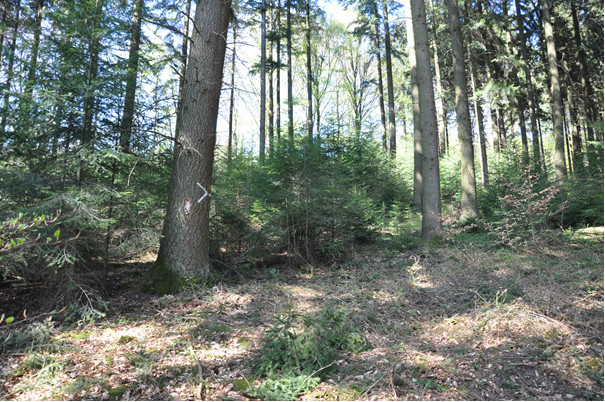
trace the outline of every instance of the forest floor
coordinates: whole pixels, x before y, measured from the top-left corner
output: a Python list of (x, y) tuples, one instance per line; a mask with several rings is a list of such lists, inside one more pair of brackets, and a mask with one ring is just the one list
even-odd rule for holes
[[(137, 290), (150, 262), (141, 261), (125, 264), (110, 274), (111, 289), (106, 316), (91, 323), (69, 326), (39, 319), (37, 323), (17, 318), (11, 326), (1, 325), (0, 342), (30, 328), (29, 344), (4, 350), (0, 357), (0, 400), (251, 400), (260, 380), (251, 371), (265, 333), (276, 325), (275, 317), (311, 316), (331, 306), (345, 312), (361, 334), (372, 344), (370, 350), (356, 353), (344, 352), (332, 363), (335, 369), (321, 382), (298, 397), (305, 400), (603, 400), (603, 230), (593, 231), (577, 231), (558, 236), (546, 236), (524, 248), (497, 248), (478, 237), (468, 236), (458, 240), (400, 252), (373, 245), (357, 251), (346, 263), (295, 269), (274, 267), (234, 274), (212, 288), (186, 290), (174, 296), (151, 296)], [(7, 297), (8, 290), (0, 289), (0, 297)]]

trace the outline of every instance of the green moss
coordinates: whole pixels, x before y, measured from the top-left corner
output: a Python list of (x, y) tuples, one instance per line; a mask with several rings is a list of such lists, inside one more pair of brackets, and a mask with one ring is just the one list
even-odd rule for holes
[(152, 264), (148, 273), (144, 279), (141, 289), (143, 292), (162, 296), (168, 294), (173, 294), (178, 292), (185, 287), (196, 286), (209, 286), (213, 285), (213, 278), (209, 275), (198, 275), (186, 278), (175, 272), (167, 267), (162, 257), (158, 257), (155, 263)]

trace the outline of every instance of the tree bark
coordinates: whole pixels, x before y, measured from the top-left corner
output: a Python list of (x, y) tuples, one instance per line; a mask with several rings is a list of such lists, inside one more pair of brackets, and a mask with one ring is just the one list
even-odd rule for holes
[(378, 86), (379, 106), (381, 118), (382, 140), (383, 149), (385, 153), (388, 149), (387, 140), (387, 132), (386, 115), (384, 99), (384, 86), (383, 81), (381, 52), (382, 50), (380, 37), (379, 18), (377, 4), (377, 0), (373, 2), (374, 25), (375, 33), (375, 47), (377, 62)]
[(433, 85), (430, 60), (425, 7), (424, 0), (410, 0), (414, 35), (416, 59), (417, 64), (416, 69), (420, 107), (420, 112), (422, 128), (422, 175), (423, 179), (422, 194), (422, 237), (426, 240), (430, 240), (441, 233), (441, 205), (437, 124), (436, 118)]
[(550, 90), (555, 146), (554, 165), (555, 163), (555, 178), (557, 187), (561, 188), (564, 184), (567, 176), (566, 168), (564, 142), (562, 114), (562, 107), (561, 90), (557, 60), (557, 54), (555, 44), (553, 27), (551, 21), (549, 5), (547, 0), (541, 0), (542, 6), (542, 12), (550, 76)]
[(306, 56), (307, 84), (307, 110), (306, 127), (309, 140), (313, 141), (313, 95), (312, 90), (313, 78), (311, 64), (311, 23), (310, 0), (306, 0), (305, 4), (306, 14)]
[(39, 51), (42, 22), (42, 12), (44, 5), (44, 0), (39, 0), (36, 8), (36, 12), (34, 20), (34, 36), (30, 54), (30, 59), (28, 67), (27, 79), (25, 85), (24, 95), (22, 99), (28, 105), (27, 110), (22, 111), (23, 117), (30, 112), (33, 101), (33, 90), (35, 83), (38, 55)]
[[(7, 134), (6, 129), (10, 106), (9, 104), (11, 87), (12, 83), (15, 54), (18, 32), (21, 4), (21, 0), (18, 0), (15, 6), (15, 17), (12, 36), (12, 41), (9, 48), (8, 63), (6, 71), (7, 80), (6, 78), (3, 106), (3, 110), (0, 125), (0, 129), (4, 136)], [(0, 144), (1, 147), (6, 139), (7, 138), (2, 138)]]
[[(232, 24), (232, 32), (233, 42), (230, 65), (231, 65), (230, 87), (228, 133), (228, 145), (227, 154), (229, 165), (231, 162), (233, 157), (234, 123), (235, 96), (235, 81), (236, 59), (236, 49), (238, 36), (237, 27), (238, 24), (237, 19), (237, 0), (235, 0), (233, 7), (233, 12), (234, 14)], [(189, 6), (191, 0), (188, 1)]]
[(468, 51), (469, 61), (471, 64), (471, 84), (475, 100), (474, 101), (475, 115), (477, 120), (477, 124), (480, 149), (481, 167), (481, 179), (482, 187), (485, 189), (489, 182), (489, 176), (487, 156), (486, 141), (484, 125), (484, 119), (481, 98), (478, 92), (479, 86), (479, 81), (477, 71), (476, 61), (471, 51), (470, 45), (468, 45)]
[[(269, 42), (268, 72), (269, 78), (269, 84), (268, 93), (269, 97), (268, 104), (268, 120), (269, 152), (271, 154), (273, 150), (274, 142), (274, 103), (274, 85), (273, 74), (274, 70), (273, 49), (273, 42), (272, 38)], [(273, 0), (271, 0), (270, 5), (269, 30), (272, 34), (273, 39), (274, 25), (274, 7)]]
[(454, 68), (455, 96), (457, 123), (457, 129), (461, 155), (461, 183), (462, 197), (461, 202), (462, 220), (478, 217), (474, 161), (473, 135), (469, 111), (469, 105), (467, 87), (467, 81), (464, 57), (464, 47), (460, 24), (460, 20), (457, 2), (457, 0), (448, 0), (449, 27), (452, 45), (452, 56)]
[(432, 44), (433, 52), (433, 60), (435, 72), (435, 83), (437, 92), (435, 101), (437, 117), (439, 142), (439, 154), (440, 156), (444, 155), (447, 150), (446, 139), (447, 135), (446, 130), (444, 111), (442, 83), (437, 44), (436, 13), (433, 0), (430, 1), (433, 16), (431, 22), (431, 27), (435, 40)]
[(188, 48), (190, 38), (189, 37), (189, 30), (191, 10), (191, 4), (192, 0), (187, 0), (185, 14), (183, 20), (183, 38), (180, 57), (181, 66), (179, 76), (179, 88), (177, 106), (177, 115), (175, 129), (175, 138), (178, 138), (182, 117), (182, 108), (183, 94), (187, 64)]
[(390, 29), (388, 19), (388, 10), (386, 0), (383, 0), (382, 4), (383, 6), (383, 13), (385, 32), (385, 52), (387, 80), (388, 103), (389, 117), (389, 150), (392, 158), (396, 157), (396, 129), (395, 106), (394, 94), (393, 73), (391, 54), (391, 40)]
[(266, 66), (267, 62), (266, 57), (266, 0), (261, 0), (261, 56), (260, 65), (261, 69), (260, 98), (260, 113), (259, 136), (259, 158), (262, 163), (264, 161), (265, 157), (266, 114)]
[[(419, 91), (417, 77), (417, 66), (413, 25), (410, 11), (410, 15), (406, 20), (407, 41), (410, 70), (411, 86), (413, 121), (414, 165), (413, 194), (413, 201), (414, 205), (418, 210), (422, 210), (422, 125), (420, 111)], [(406, 9), (411, 10), (410, 0), (404, 0), (404, 5)]]
[(198, 2), (194, 22), (196, 28), (193, 32), (183, 97), (182, 126), (175, 144), (173, 164), (167, 209), (158, 259), (152, 268), (147, 288), (157, 293), (163, 293), (175, 291), (186, 282), (208, 281), (210, 274), (209, 239), (209, 226), (210, 196), (203, 197), (205, 188), (210, 194), (216, 136), (217, 120), (226, 46), (226, 41), (231, 4), (231, 0), (209, 0), (204, 2)]
[(291, 5), (291, 0), (287, 0), (287, 21), (286, 19), (287, 27), (287, 79), (288, 113), (288, 135), (291, 147), (294, 145), (294, 128), (293, 105), (293, 91), (292, 84), (293, 86), (292, 67), (292, 38)]
[(131, 151), (131, 146), (132, 130), (134, 118), (135, 104), (137, 85), (137, 79), (139, 59), (139, 54), (141, 33), (142, 15), (144, 4), (144, 0), (135, 0), (134, 4), (131, 28), (131, 37), (127, 73), (124, 106), (120, 135), (120, 146), (123, 152), (127, 153)]
[(278, 33), (277, 37), (276, 50), (276, 61), (277, 65), (276, 72), (276, 115), (275, 128), (278, 142), (281, 137), (281, 66), (282, 68), (281, 61), (281, 0), (277, 0), (276, 20)]

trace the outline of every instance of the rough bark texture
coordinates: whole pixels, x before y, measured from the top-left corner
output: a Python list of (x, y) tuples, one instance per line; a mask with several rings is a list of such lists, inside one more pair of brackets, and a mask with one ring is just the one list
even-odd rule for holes
[(183, 92), (185, 81), (187, 62), (189, 38), (189, 31), (191, 8), (191, 4), (192, 0), (187, 0), (186, 9), (183, 21), (183, 34), (184, 32), (181, 50), (181, 65), (179, 77), (179, 87), (177, 109), (177, 116), (175, 128), (175, 138), (179, 137), (179, 131), (181, 124), (182, 112)]
[(167, 209), (159, 256), (150, 276), (149, 290), (161, 293), (177, 290), (185, 281), (197, 280), (204, 281), (208, 279), (210, 271), (209, 246), (209, 215), (211, 198), (207, 196), (197, 203), (205, 193), (200, 184), (210, 193), (216, 135), (216, 129), (220, 94), (221, 90), (228, 24), (231, 0), (204, 0), (198, 2), (194, 22), (194, 26), (183, 97), (182, 126), (175, 144), (173, 165)]
[[(417, 209), (421, 210), (422, 206), (422, 130), (421, 123), (419, 94), (417, 78), (417, 65), (415, 47), (414, 33), (412, 20), (409, 16), (406, 20), (406, 25), (408, 52), (410, 68), (411, 87), (413, 118), (414, 161), (413, 199), (413, 203)], [(404, 0), (404, 5), (407, 11), (411, 9), (410, 0)]]
[(425, 5), (423, 0), (410, 0), (413, 26), (416, 58), (416, 74), (418, 86), (422, 132), (422, 202), (422, 237), (426, 240), (430, 240), (441, 232), (441, 204), (437, 125), (434, 98), (433, 83), (430, 65), (430, 55), (427, 30)]
[(478, 215), (476, 199), (476, 186), (475, 179), (474, 158), (473, 137), (469, 109), (469, 105), (467, 89), (467, 81), (464, 57), (464, 47), (460, 24), (460, 20), (457, 2), (457, 0), (448, 0), (449, 27), (452, 45), (452, 56), (454, 68), (455, 96), (457, 123), (457, 129), (460, 149), (461, 161), (461, 183), (462, 197), (461, 201), (462, 219), (474, 218)]
[(563, 187), (567, 175), (566, 168), (563, 126), (561, 88), (557, 60), (557, 54), (555, 44), (553, 27), (551, 22), (549, 6), (547, 0), (541, 0), (543, 20), (549, 66), (551, 103), (553, 122), (553, 127), (555, 143), (555, 153), (554, 157), (555, 173), (555, 179), (558, 187)]
[(130, 152), (131, 144), (132, 129), (134, 117), (135, 104), (139, 58), (139, 53), (141, 33), (142, 13), (144, 5), (144, 0), (135, 0), (131, 28), (131, 40), (130, 44), (125, 94), (123, 115), (121, 127), (120, 140), (120, 146), (123, 152)]

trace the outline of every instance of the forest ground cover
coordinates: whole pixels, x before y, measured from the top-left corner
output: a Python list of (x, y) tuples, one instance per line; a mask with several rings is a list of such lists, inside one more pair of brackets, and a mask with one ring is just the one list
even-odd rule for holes
[[(464, 234), (401, 252), (380, 243), (359, 247), (347, 262), (294, 268), (283, 266), (231, 270), (214, 288), (188, 288), (175, 295), (153, 296), (139, 292), (139, 286), (151, 263), (142, 258), (111, 272), (106, 316), (93, 322), (68, 325), (53, 322), (48, 314), (2, 326), (1, 341), (29, 332), (20, 345), (2, 351), (0, 358), (0, 398), (8, 400), (70, 399), (75, 400), (233, 400), (298, 398), (308, 400), (593, 400), (603, 399), (603, 229), (541, 233), (529, 247), (496, 247), (481, 234)], [(258, 376), (254, 369), (262, 353), (271, 354), (265, 334), (278, 334), (286, 327), (292, 339), (309, 328), (309, 321), (322, 326), (322, 311), (340, 311), (368, 347), (342, 349), (333, 358), (329, 372), (311, 385), (288, 390), (288, 382)], [(17, 295), (2, 289), (3, 303)], [(30, 291), (28, 304), (33, 305), (38, 290)], [(35, 317), (36, 311), (28, 311), (27, 317)]]

